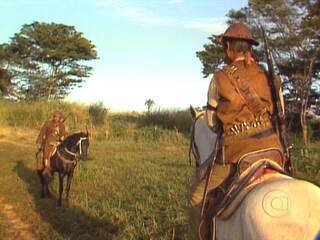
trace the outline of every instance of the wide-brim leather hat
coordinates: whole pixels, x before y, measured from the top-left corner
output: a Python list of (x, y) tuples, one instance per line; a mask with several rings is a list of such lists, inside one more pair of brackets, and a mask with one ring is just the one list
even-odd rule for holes
[(227, 29), (221, 37), (222, 37), (222, 40), (229, 39), (240, 39), (249, 41), (252, 44), (256, 46), (259, 45), (259, 42), (254, 39), (247, 25), (240, 21), (239, 21), (232, 23)]

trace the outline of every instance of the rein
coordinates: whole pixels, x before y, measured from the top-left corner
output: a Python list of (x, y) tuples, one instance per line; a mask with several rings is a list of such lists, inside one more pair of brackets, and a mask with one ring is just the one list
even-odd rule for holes
[(189, 152), (188, 157), (189, 155), (189, 165), (191, 166), (192, 157), (191, 154), (192, 153), (195, 159), (197, 166), (197, 162), (200, 158), (200, 154), (197, 146), (195, 142), (195, 125), (198, 119), (206, 114), (205, 113), (203, 110), (203, 112), (199, 112), (201, 113), (196, 117), (194, 122), (191, 128), (191, 134), (190, 139)]

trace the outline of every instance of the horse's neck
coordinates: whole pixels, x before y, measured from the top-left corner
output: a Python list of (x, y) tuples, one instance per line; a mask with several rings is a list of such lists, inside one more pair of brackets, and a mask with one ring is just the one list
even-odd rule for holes
[(195, 124), (195, 129), (194, 134), (195, 144), (197, 145), (200, 157), (199, 162), (201, 165), (208, 158), (214, 149), (216, 139), (216, 135), (209, 127), (206, 121), (206, 117), (200, 117)]
[(71, 136), (69, 140), (64, 143), (64, 147), (68, 149), (70, 151), (75, 151), (77, 142), (78, 142), (79, 137), (75, 136)]

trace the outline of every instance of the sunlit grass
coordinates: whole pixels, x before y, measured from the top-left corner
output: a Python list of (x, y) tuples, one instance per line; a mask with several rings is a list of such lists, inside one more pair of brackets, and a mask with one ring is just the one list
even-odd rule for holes
[[(11, 205), (22, 220), (31, 226), (31, 231), (41, 239), (48, 240), (57, 239), (61, 240), (108, 239), (124, 240), (131, 239), (148, 239), (160, 240), (171, 239), (173, 228), (175, 232), (175, 239), (187, 239), (186, 195), (188, 182), (193, 170), (189, 165), (187, 158), (188, 148), (188, 138), (186, 132), (179, 131), (186, 128), (189, 118), (182, 112), (157, 112), (150, 118), (140, 113), (108, 113), (104, 124), (100, 126), (90, 124), (87, 107), (75, 104), (61, 103), (36, 103), (32, 104), (7, 102), (0, 100), (0, 196)], [(72, 113), (65, 123), (69, 131), (84, 130), (87, 123), (92, 134), (89, 157), (88, 161), (79, 162), (72, 184), (69, 204), (65, 203), (62, 208), (57, 207), (56, 198), (40, 200), (40, 186), (35, 170), (35, 139), (41, 124), (50, 117), (49, 113), (60, 107), (65, 114)], [(299, 137), (291, 136), (294, 147), (292, 158), (296, 176), (320, 184), (320, 142), (312, 142), (307, 148), (302, 146)], [(0, 209), (0, 239), (7, 239), (11, 223), (2, 215)], [(57, 178), (50, 185), (55, 195), (57, 195)], [(170, 117), (170, 125), (165, 124)]]
[[(56, 200), (44, 200), (39, 198), (39, 185), (34, 168), (35, 164), (33, 142), (34, 132), (27, 137), (19, 137), (17, 143), (4, 141), (0, 142), (0, 183), (2, 187), (0, 193), (15, 209), (24, 221), (32, 225), (32, 231), (42, 239), (169, 239), (174, 227), (176, 234), (176, 239), (186, 239), (187, 222), (185, 212), (187, 183), (192, 169), (188, 166), (187, 157), (187, 139), (172, 142), (124, 141), (96, 140), (92, 142), (90, 152), (90, 159), (79, 164), (72, 184), (70, 202), (61, 208), (56, 207)], [(57, 178), (51, 185), (52, 189), (57, 193)], [(8, 139), (15, 139), (14, 133), (12, 130)], [(0, 239), (6, 237), (0, 227)]]

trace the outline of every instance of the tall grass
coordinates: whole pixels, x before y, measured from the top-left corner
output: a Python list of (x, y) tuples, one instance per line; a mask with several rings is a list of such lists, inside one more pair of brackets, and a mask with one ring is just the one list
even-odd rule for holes
[(84, 130), (86, 126), (91, 127), (94, 136), (101, 140), (106, 139), (110, 140), (112, 139), (137, 142), (142, 141), (152, 141), (156, 142), (163, 141), (172, 141), (176, 142), (184, 139), (181, 134), (188, 132), (191, 122), (191, 117), (188, 111), (171, 110), (167, 110), (148, 113), (113, 113), (108, 111), (101, 102), (86, 106), (74, 103), (60, 102), (33, 102), (29, 103), (23, 102), (14, 102), (6, 100), (0, 100), (0, 124), (15, 127), (35, 129), (39, 129), (43, 123), (51, 117), (52, 112), (59, 109), (64, 115), (66, 128), (71, 132), (80, 130)]
[(190, 126), (191, 122), (191, 116), (189, 112), (189, 110), (160, 110), (148, 113), (147, 113), (141, 116), (139, 123), (143, 126), (158, 126), (167, 129), (175, 129), (181, 132), (184, 132), (189, 131)]
[(30, 128), (35, 129), (40, 128), (44, 121), (48, 120), (51, 116), (54, 111), (57, 110), (61, 111), (63, 113), (63, 117), (66, 118), (65, 122), (68, 128), (72, 130), (80, 126), (82, 126), (88, 123), (89, 119), (87, 107), (75, 103), (55, 102), (15, 102), (7, 100), (0, 100), (0, 124), (13, 127)]

